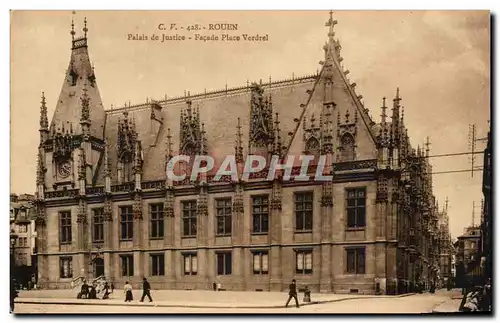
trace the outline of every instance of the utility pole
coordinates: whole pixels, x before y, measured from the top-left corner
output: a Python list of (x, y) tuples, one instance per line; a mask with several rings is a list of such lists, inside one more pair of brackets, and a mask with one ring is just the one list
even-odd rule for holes
[(469, 126), (469, 137), (468, 135), (469, 143), (469, 149), (471, 154), (470, 158), (471, 164), (471, 177), (473, 177), (474, 173), (475, 154), (476, 142), (476, 126), (477, 125), (473, 124)]
[[(483, 142), (487, 141), (487, 137), (479, 138), (477, 138), (477, 129), (475, 124), (471, 124), (470, 126), (469, 124), (469, 134), (468, 138), (469, 142), (469, 149), (471, 165), (471, 177), (473, 177), (474, 171), (477, 171), (474, 166), (476, 159), (475, 155), (480, 152), (476, 151), (476, 142)], [(489, 121), (488, 119), (488, 123), (489, 125)]]

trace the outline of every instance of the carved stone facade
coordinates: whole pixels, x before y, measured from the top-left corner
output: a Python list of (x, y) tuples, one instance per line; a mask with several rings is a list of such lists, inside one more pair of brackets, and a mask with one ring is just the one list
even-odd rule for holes
[[(102, 106), (94, 71), (88, 58), (86, 27), (83, 38), (74, 39), (67, 77), (49, 129), (46, 113), (47, 101), (42, 97), (39, 158), (37, 176), (37, 224), (40, 230), (39, 283), (44, 288), (66, 288), (79, 276), (92, 277), (97, 273), (89, 263), (89, 254), (100, 254), (105, 274), (119, 288), (127, 280), (137, 287), (146, 275), (154, 288), (210, 289), (217, 275), (226, 290), (285, 290), (292, 278), (315, 291), (401, 294), (412, 289), (418, 279), (430, 282), (432, 270), (422, 264), (433, 264), (432, 240), (435, 229), (435, 199), (432, 194), (431, 171), (425, 154), (411, 147), (400, 109), (399, 90), (394, 101), (391, 121), (387, 121), (384, 104), (381, 124), (372, 120), (342, 65), (341, 46), (334, 33), (335, 22), (330, 15), (328, 37), (322, 69), (314, 75), (214, 92), (184, 96), (106, 111)], [(293, 162), (291, 180), (285, 180), (283, 168), (269, 179), (267, 167), (245, 179), (242, 175), (247, 155), (260, 155), (284, 164), (291, 155), (298, 156), (304, 152), (313, 156), (306, 175), (314, 177), (320, 156), (327, 162), (321, 175), (334, 177), (329, 181), (294, 180), (301, 172), (300, 159)], [(217, 179), (213, 170), (192, 180), (189, 175), (192, 162), (175, 164), (189, 177), (178, 181), (166, 176), (174, 155), (212, 156), (217, 170), (227, 155), (234, 155), (239, 177), (224, 176)], [(62, 276), (58, 266), (71, 260), (73, 271)], [(153, 258), (163, 260), (164, 268), (153, 267)], [(231, 263), (229, 267), (218, 264), (222, 258)]]

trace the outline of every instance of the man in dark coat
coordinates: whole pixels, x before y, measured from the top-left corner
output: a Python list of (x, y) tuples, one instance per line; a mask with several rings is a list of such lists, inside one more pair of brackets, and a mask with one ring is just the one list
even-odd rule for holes
[(152, 302), (153, 301), (151, 295), (150, 296), (150, 291), (151, 289), (150, 284), (144, 276), (143, 281), (143, 293), (140, 302), (143, 302), (145, 297), (147, 296), (148, 297), (150, 302)]
[(295, 300), (296, 306), (298, 309), (299, 305), (297, 296), (296, 281), (294, 278), (289, 286), (289, 297), (286, 303), (285, 307), (287, 307), (291, 299), (294, 298)]

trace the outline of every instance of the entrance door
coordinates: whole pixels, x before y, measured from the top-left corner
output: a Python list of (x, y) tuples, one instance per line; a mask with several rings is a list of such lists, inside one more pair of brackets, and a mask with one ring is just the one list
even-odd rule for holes
[(104, 275), (105, 274), (104, 265), (104, 259), (99, 257), (94, 260), (94, 270), (95, 278), (97, 278)]

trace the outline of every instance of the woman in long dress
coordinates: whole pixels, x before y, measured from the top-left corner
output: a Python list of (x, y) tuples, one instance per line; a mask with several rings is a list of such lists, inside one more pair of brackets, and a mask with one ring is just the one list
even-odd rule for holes
[(125, 284), (124, 288), (125, 296), (125, 302), (129, 302), (133, 300), (132, 287), (129, 283), (128, 280)]

